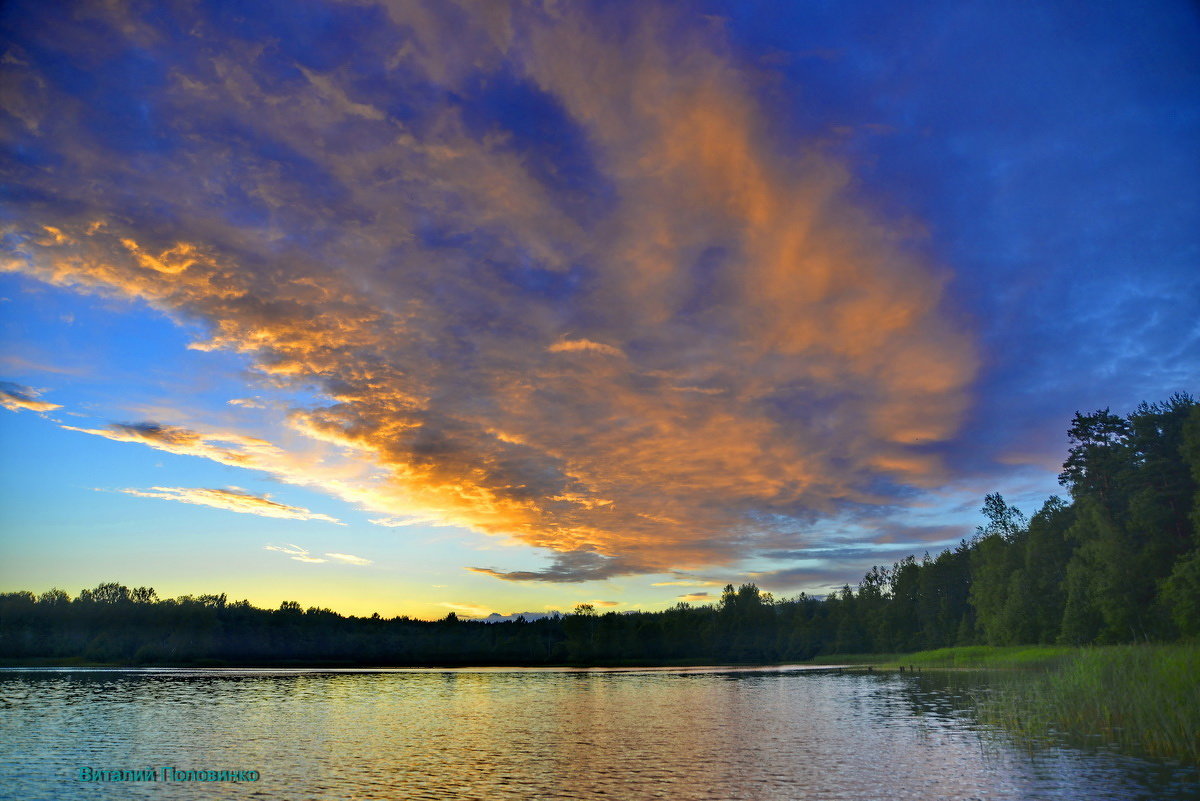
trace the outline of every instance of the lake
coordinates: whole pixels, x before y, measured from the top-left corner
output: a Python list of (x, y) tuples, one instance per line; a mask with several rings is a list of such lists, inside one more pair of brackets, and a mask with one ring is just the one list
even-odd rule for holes
[[(114, 798), (397, 799), (747, 799), (1022, 799), (1167, 799), (1200, 797), (1194, 771), (1093, 750), (1048, 745), (1031, 751), (980, 725), (971, 714), (971, 694), (987, 690), (985, 673), (863, 673), (774, 668), (298, 670), (260, 669), (0, 670), (0, 797), (30, 799)], [(83, 770), (156, 770), (152, 781), (81, 781)], [(256, 771), (257, 781), (199, 781), (221, 771)]]

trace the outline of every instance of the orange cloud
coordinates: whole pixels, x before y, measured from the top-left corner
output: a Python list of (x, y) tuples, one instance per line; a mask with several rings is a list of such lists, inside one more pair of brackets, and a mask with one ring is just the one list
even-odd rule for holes
[(546, 349), (550, 353), (592, 352), (619, 357), (624, 355), (619, 349), (609, 345), (592, 341), (587, 339), (579, 339), (577, 340), (563, 340), (555, 343)]
[(11, 411), (31, 410), (37, 412), (47, 412), (62, 408), (61, 405), (39, 400), (38, 396), (42, 393), (34, 389), (9, 382), (0, 382), (0, 405)]
[[(815, 146), (780, 149), (752, 75), (733, 62), (716, 34), (647, 4), (629, 25), (616, 25), (576, 4), (536, 12), (502, 2), (458, 13), (406, 3), (386, 3), (388, 14), (414, 43), (393, 54), (397, 66), (470, 102), (479, 74), (502, 73), (552, 104), (584, 143), (602, 202), (546, 179), (537, 154), (521, 151), (504, 131), (471, 126), (454, 104), (425, 108), (419, 125), (395, 119), (361, 93), (351, 74), (311, 69), (284, 94), (255, 68), (258, 50), (198, 27), (218, 45), (204, 70), (180, 67), (161, 91), (183, 133), (179, 151), (158, 173), (115, 163), (83, 134), (88, 109), (69, 104), (38, 120), (64, 157), (63, 175), (39, 190), (64, 202), (31, 207), (13, 228), (1, 267), (63, 287), (140, 300), (178, 319), (203, 322), (210, 333), (194, 349), (242, 352), (277, 387), (321, 392), (285, 418), (292, 432), (340, 457), (341, 469), (245, 434), (202, 432), (151, 423), (72, 430), (271, 473), (293, 483), (317, 487), (384, 515), (372, 522), (397, 527), (434, 519), (552, 550), (552, 564), (541, 570), (470, 569), (509, 580), (577, 581), (730, 562), (747, 553), (780, 518), (795, 528), (850, 505), (892, 502), (880, 485), (926, 486), (943, 475), (928, 447), (952, 437), (968, 406), (977, 361), (969, 335), (945, 312), (941, 278), (899, 226), (877, 216), (851, 196), (851, 171)], [(314, 168), (307, 185), (237, 137), (210, 141), (187, 126), (201, 119), (230, 120)], [(163, 214), (137, 219), (115, 207), (96, 175), (137, 187), (141, 204)], [(232, 223), (225, 207), (227, 178), (263, 208), (262, 223)]]
[(119, 442), (133, 442), (147, 445), (163, 451), (179, 455), (198, 456), (231, 466), (265, 469), (285, 454), (281, 449), (261, 439), (234, 433), (202, 433), (176, 426), (146, 422), (134, 424), (113, 424), (105, 429), (92, 429), (63, 425), (62, 429), (90, 434)]

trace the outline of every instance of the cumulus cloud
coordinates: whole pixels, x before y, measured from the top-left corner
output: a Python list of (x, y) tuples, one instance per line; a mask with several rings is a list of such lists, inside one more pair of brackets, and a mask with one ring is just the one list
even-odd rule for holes
[(12, 411), (29, 410), (37, 412), (47, 412), (62, 408), (61, 405), (39, 400), (40, 392), (32, 388), (6, 381), (0, 381), (0, 405)]
[(156, 487), (149, 490), (133, 489), (122, 489), (124, 493), (139, 497), (163, 499), (274, 518), (324, 521), (341, 525), (341, 521), (328, 515), (313, 512), (305, 508), (281, 503), (237, 489), (190, 488), (182, 487)]
[[(319, 391), (322, 401), (298, 403), (285, 420), (299, 434), (367, 461), (376, 469), (328, 479), (262, 438), (144, 423), (73, 430), (259, 470), (330, 491), (383, 514), (381, 526), (430, 517), (554, 551), (544, 570), (470, 569), (505, 580), (571, 582), (732, 562), (751, 551), (771, 519), (803, 523), (852, 505), (884, 503), (942, 476), (933, 446), (952, 436), (967, 407), (976, 361), (970, 340), (942, 306), (942, 280), (901, 227), (873, 214), (853, 197), (851, 174), (817, 146), (781, 149), (751, 75), (731, 60), (717, 33), (644, 3), (611, 18), (578, 4), (558, 6), (387, 3), (369, 8), (330, 5), (330, 16), (355, 29), (356, 48), (317, 62), (285, 41), (268, 58), (259, 43), (232, 37), (219, 19), (172, 9), (144, 18), (123, 5), (91, 8), (104, 26), (72, 18), (23, 36), (72, 42), (74, 53), (95, 53), (89, 85), (61, 84), (31, 56), (6, 62), (14, 116), (0, 134), (8, 152), (31, 141), (58, 160), (53, 171), (23, 165), (11, 179), (30, 200), (7, 226), (1, 268), (76, 290), (136, 300), (208, 329), (194, 349), (239, 352), (280, 387)], [(149, 58), (134, 116), (113, 88), (122, 76), (100, 56), (123, 46)], [(146, 121), (114, 143), (110, 117)]]

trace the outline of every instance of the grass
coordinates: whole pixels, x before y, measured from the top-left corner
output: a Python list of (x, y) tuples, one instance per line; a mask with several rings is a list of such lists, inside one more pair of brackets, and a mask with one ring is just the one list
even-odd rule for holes
[(978, 700), (982, 721), (1001, 727), (1030, 742), (1062, 738), (1111, 744), (1129, 752), (1200, 765), (1200, 643), (1169, 645), (1133, 645), (1077, 649), (1051, 669), (1001, 684), (994, 692)]
[(998, 672), (988, 691), (976, 697), (977, 712), (984, 723), (1003, 728), (1028, 744), (1062, 742), (1110, 745), (1128, 753), (1200, 765), (1200, 642), (1163, 645), (1135, 645), (1088, 647), (1042, 646), (966, 646), (900, 654), (821, 656), (814, 663), (869, 665), (881, 670), (915, 667), (922, 670), (978, 669)]
[(816, 664), (858, 664), (871, 665), (884, 669), (897, 669), (910, 666), (922, 668), (983, 668), (988, 669), (1049, 667), (1081, 651), (1079, 648), (1060, 646), (1033, 646), (1008, 647), (986, 646), (963, 646), (900, 654), (881, 654), (822, 656), (812, 660)]

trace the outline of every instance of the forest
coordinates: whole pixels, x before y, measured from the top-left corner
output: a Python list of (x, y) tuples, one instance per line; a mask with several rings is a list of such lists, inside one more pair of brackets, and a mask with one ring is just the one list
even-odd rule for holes
[(271, 611), (213, 594), (160, 600), (153, 589), (108, 582), (73, 597), (61, 590), (0, 594), (0, 659), (10, 664), (251, 665), (504, 665), (730, 663), (800, 661), (824, 655), (907, 652), (955, 645), (1092, 644), (1171, 641), (1200, 635), (1200, 403), (1183, 393), (1120, 416), (1107, 409), (1074, 416), (1069, 431), (1070, 448), (1059, 479), (1069, 498), (1051, 497), (1029, 519), (995, 492), (983, 499), (983, 525), (952, 549), (871, 569), (858, 584), (821, 597), (774, 598), (754, 585), (726, 586), (719, 603), (697, 607), (682, 603), (661, 612), (601, 613), (584, 604), (571, 613), (547, 618), (489, 623), (448, 617), (440, 621), (346, 616), (290, 601)]

